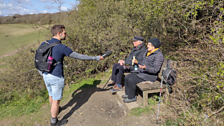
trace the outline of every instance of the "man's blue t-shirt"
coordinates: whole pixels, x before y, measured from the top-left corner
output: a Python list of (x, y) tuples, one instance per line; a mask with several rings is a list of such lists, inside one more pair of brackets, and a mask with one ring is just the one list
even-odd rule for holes
[[(69, 56), (73, 51), (73, 50), (63, 44), (60, 44), (55, 46), (52, 49), (52, 56), (55, 60), (57, 63), (60, 59), (61, 60), (56, 66), (50, 74), (51, 74), (58, 77), (64, 77), (63, 70), (63, 64), (64, 56)], [(53, 38), (47, 42), (49, 42), (49, 44), (57, 42), (60, 42), (61, 43), (61, 41), (57, 39)]]

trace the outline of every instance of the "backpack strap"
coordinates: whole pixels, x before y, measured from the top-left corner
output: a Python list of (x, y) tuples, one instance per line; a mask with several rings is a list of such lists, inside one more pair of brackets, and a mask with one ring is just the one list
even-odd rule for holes
[(60, 42), (55, 42), (50, 44), (46, 41), (44, 42), (48, 43), (50, 47), (54, 47), (53, 46), (61, 44)]
[[(168, 68), (166, 68), (163, 73), (163, 74), (166, 73), (168, 75), (163, 75), (161, 76), (165, 78), (164, 79), (169, 92), (170, 93), (172, 93), (172, 89), (170, 87), (168, 83), (168, 77), (172, 70), (172, 68), (169, 72), (168, 70), (170, 69)], [(168, 72), (164, 72), (167, 70)], [(167, 65), (168, 65), (168, 64), (167, 63)], [(165, 76), (166, 77), (164, 77), (164, 76)]]
[(61, 58), (60, 60), (53, 65), (54, 66), (58, 65), (62, 60)]
[(172, 93), (172, 89), (170, 87), (168, 83), (166, 83), (166, 85), (168, 89), (169, 93)]
[[(51, 47), (61, 44), (60, 42), (56, 42), (49, 44), (48, 41), (45, 41), (45, 43), (48, 43), (50, 47)], [(61, 62), (62, 60), (61, 58), (58, 62), (54, 63), (53, 67), (54, 66), (55, 66)]]
[[(166, 76), (167, 76), (165, 81), (166, 83), (166, 85), (168, 89), (169, 93), (172, 93), (172, 90), (169, 85), (167, 81), (169, 75), (172, 70), (170, 70)], [(167, 59), (167, 68), (166, 69), (170, 68), (170, 64), (169, 66), (170, 61), (171, 60)]]
[(170, 64), (169, 66), (170, 61), (171, 60), (167, 59), (167, 68), (170, 68)]

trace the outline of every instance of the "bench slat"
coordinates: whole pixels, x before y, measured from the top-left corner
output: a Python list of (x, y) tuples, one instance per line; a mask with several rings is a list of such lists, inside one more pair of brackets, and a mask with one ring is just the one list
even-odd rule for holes
[[(142, 91), (149, 90), (160, 89), (161, 84), (160, 83), (159, 81), (154, 82), (153, 84), (147, 83), (147, 81), (143, 81), (145, 82), (138, 83), (137, 85), (140, 89)], [(164, 86), (161, 88), (165, 89), (166, 87), (166, 85), (162, 85)]]

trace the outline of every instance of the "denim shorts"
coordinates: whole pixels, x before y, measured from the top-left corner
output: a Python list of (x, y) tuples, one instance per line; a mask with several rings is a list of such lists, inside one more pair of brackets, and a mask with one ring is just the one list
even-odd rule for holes
[(44, 74), (43, 72), (43, 78), (45, 82), (45, 84), (47, 88), (49, 95), (50, 97), (51, 95), (53, 100), (58, 100), (62, 99), (64, 86), (64, 78), (62, 77), (58, 77), (51, 74), (45, 72)]

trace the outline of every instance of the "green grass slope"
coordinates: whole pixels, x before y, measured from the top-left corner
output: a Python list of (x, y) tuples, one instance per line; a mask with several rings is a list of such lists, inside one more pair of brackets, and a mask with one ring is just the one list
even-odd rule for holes
[(0, 40), (1, 38), (0, 45), (0, 56), (6, 55), (11, 53), (14, 51), (18, 50), (21, 46), (28, 45), (32, 43), (44, 41), (46, 39), (45, 36), (45, 34), (50, 30), (40, 29), (41, 28), (37, 29), (34, 25), (28, 24), (1, 24), (0, 27)]

